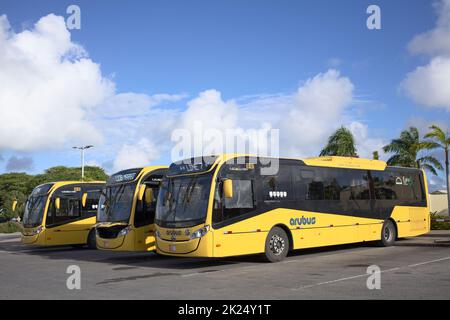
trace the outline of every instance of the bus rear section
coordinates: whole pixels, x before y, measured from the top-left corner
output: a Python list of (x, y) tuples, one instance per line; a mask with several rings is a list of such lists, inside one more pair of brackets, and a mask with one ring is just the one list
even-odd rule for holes
[(207, 170), (184, 173), (174, 163), (164, 180), (158, 203), (157, 216), (157, 237), (158, 253), (179, 256), (222, 257), (263, 253), (269, 261), (281, 261), (291, 250), (369, 241), (376, 241), (383, 246), (393, 245), (397, 238), (415, 236), (429, 232), (430, 220), (425, 173), (416, 169), (387, 167), (384, 162), (364, 159), (333, 157), (306, 159), (278, 159), (277, 173), (263, 174), (267, 161), (248, 156), (223, 155)]
[(167, 168), (162, 166), (153, 166), (147, 167), (124, 170), (112, 175), (103, 189), (98, 208), (96, 229), (97, 233), (96, 241), (98, 249), (114, 251), (137, 251), (142, 252), (155, 250), (154, 223), (156, 205), (160, 184)]
[(95, 232), (96, 214), (101, 190), (105, 182), (83, 182), (63, 181), (61, 182), (49, 183), (41, 185), (35, 188), (28, 198), (23, 219), (23, 223), (22, 242), (27, 245), (48, 246), (59, 246), (63, 245), (82, 246), (87, 245), (92, 248), (95, 248)]

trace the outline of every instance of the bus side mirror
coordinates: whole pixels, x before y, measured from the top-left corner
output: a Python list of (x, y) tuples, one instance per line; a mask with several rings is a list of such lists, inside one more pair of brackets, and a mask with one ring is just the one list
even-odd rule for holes
[(84, 208), (86, 206), (87, 198), (87, 193), (83, 193), (81, 201), (82, 201), (82, 207)]
[(233, 198), (233, 184), (231, 179), (227, 179), (223, 181), (223, 193), (225, 198), (229, 198), (227, 199)]
[(154, 201), (154, 197), (153, 190), (152, 188), (147, 188), (145, 191), (145, 202), (148, 204), (152, 203)]
[(60, 208), (60, 198), (58, 197), (56, 198), (55, 199), (55, 208), (59, 210)]
[(14, 212), (16, 210), (17, 204), (18, 203), (17, 200), (14, 200), (12, 203), (12, 211)]
[(146, 185), (144, 184), (140, 186), (138, 193), (138, 200), (141, 201), (143, 200), (145, 191), (146, 189)]

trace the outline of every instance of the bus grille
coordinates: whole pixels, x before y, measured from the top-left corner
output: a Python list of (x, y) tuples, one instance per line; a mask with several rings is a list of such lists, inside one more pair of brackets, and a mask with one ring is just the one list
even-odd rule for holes
[(102, 227), (98, 227), (96, 228), (98, 236), (103, 239), (112, 239), (117, 238), (119, 232), (126, 227), (128, 227), (125, 225), (118, 225), (120, 226)]

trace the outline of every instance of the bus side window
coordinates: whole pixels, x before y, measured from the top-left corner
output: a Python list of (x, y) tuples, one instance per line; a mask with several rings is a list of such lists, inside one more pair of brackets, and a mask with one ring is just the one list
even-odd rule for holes
[(227, 209), (245, 209), (254, 208), (253, 185), (252, 180), (232, 180), (233, 188), (233, 197), (228, 199), (229, 198), (224, 198), (224, 207)]
[(99, 197), (100, 197), (100, 193), (101, 192), (97, 191), (92, 192), (87, 192), (87, 196), (86, 203), (85, 207), (82, 208), (82, 213), (84, 218), (86, 218), (96, 216), (97, 212)]
[[(233, 188), (233, 198), (224, 198), (222, 194), (223, 204), (223, 216), (216, 215), (215, 219), (219, 218), (220, 220), (225, 221), (232, 218), (239, 216), (252, 211), (255, 207), (254, 194), (254, 188), (252, 180), (232, 180)], [(215, 222), (221, 222), (216, 220)]]
[(395, 188), (395, 178), (388, 172), (372, 172), (372, 176), (374, 189), (375, 199), (378, 200), (396, 200), (398, 197)]
[(306, 194), (306, 200), (324, 200), (324, 180), (322, 175), (322, 171), (316, 170), (307, 169), (305, 170), (301, 170), (301, 176), (307, 187)]
[(261, 177), (263, 197), (263, 201), (278, 201), (295, 200), (295, 195), (293, 185), (294, 167), (287, 165), (280, 165), (277, 175), (272, 175), (266, 176), (262, 175)]
[[(53, 224), (60, 224), (67, 223), (74, 220), (79, 219), (81, 211), (80, 213), (81, 202), (79, 199), (70, 197), (61, 197), (60, 200), (60, 209), (55, 208), (53, 220)], [(54, 209), (54, 203), (53, 206)]]

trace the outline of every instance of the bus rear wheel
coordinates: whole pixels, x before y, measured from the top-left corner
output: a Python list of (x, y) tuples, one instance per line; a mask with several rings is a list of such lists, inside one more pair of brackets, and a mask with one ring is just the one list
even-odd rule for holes
[(386, 220), (383, 225), (382, 227), (381, 234), (381, 240), (379, 241), (379, 245), (383, 247), (388, 247), (394, 245), (397, 235), (396, 228), (394, 224), (391, 220)]
[(283, 260), (287, 256), (289, 249), (289, 239), (286, 233), (282, 228), (278, 227), (273, 227), (269, 233), (266, 239), (265, 246), (265, 259), (270, 262), (278, 262)]
[(89, 249), (97, 249), (96, 240), (96, 231), (94, 227), (90, 232), (89, 232), (87, 241), (87, 245)]

